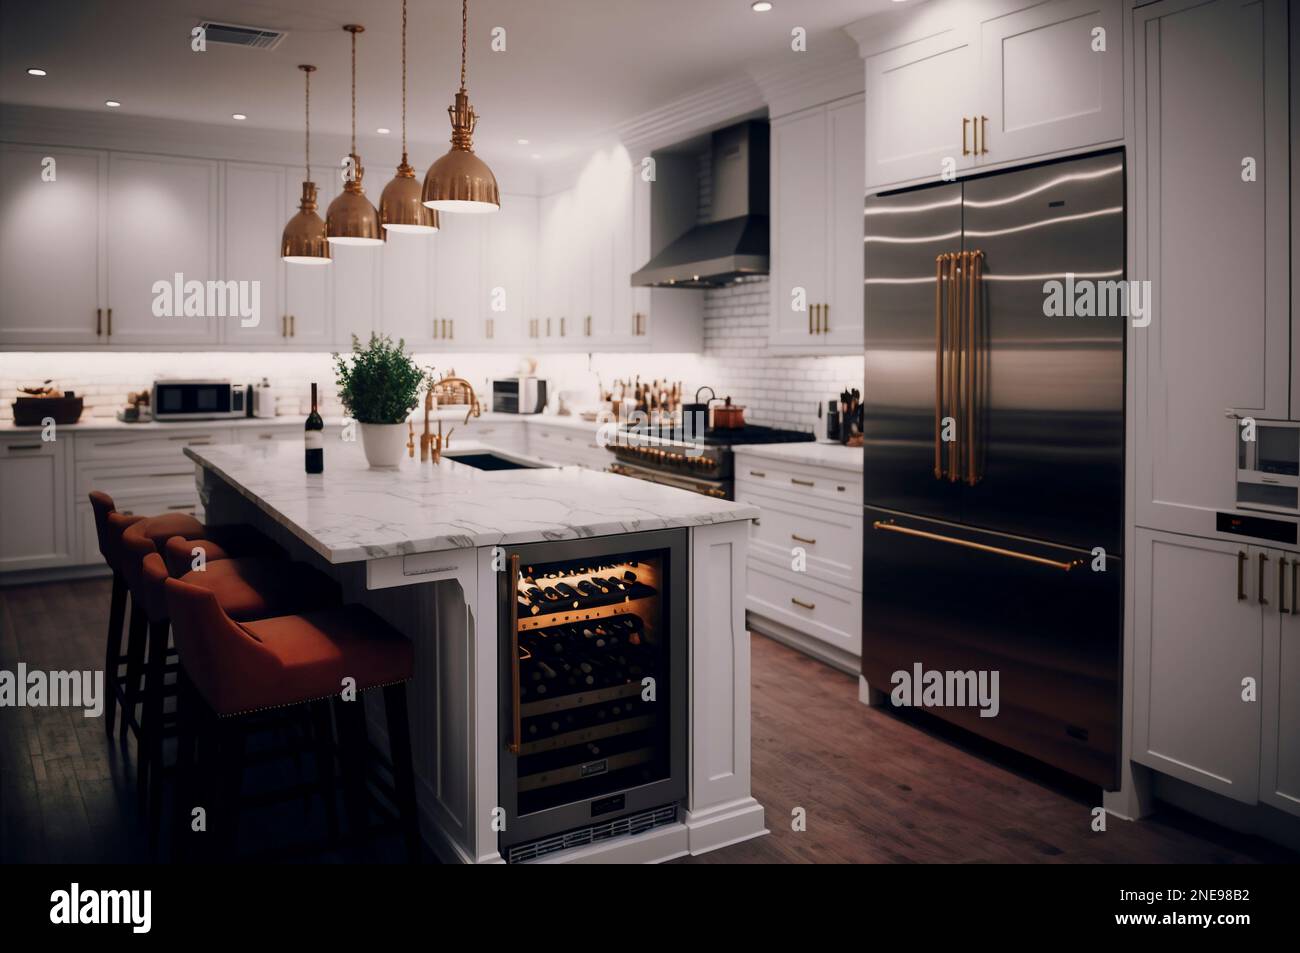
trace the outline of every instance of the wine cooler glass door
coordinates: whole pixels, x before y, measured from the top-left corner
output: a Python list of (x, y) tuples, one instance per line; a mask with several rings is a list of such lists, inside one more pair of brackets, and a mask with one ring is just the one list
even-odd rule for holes
[(501, 585), (501, 735), (500, 776), (506, 828), (501, 834), (502, 848), (673, 804), (684, 796), (686, 733), (686, 537), (683, 529), (593, 540), (529, 545), (510, 550)]

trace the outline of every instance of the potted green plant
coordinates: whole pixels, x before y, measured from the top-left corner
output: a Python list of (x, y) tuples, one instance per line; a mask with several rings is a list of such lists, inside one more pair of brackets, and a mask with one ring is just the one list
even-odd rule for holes
[(349, 416), (359, 423), (366, 460), (372, 468), (389, 468), (398, 466), (406, 436), (404, 424), (411, 411), (418, 405), (420, 392), (428, 377), (405, 350), (404, 339), (394, 343), (390, 337), (372, 332), (369, 343), (363, 347), (356, 335), (352, 336), (352, 352), (347, 357), (335, 352), (336, 380), (340, 400)]

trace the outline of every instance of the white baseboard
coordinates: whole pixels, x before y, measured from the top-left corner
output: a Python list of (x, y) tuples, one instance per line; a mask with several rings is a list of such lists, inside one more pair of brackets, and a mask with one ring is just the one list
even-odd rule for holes
[(858, 675), (861, 670), (861, 661), (859, 657), (830, 645), (779, 622), (758, 615), (749, 610), (746, 615), (747, 626), (750, 631), (759, 633), (813, 657), (835, 668), (852, 675)]

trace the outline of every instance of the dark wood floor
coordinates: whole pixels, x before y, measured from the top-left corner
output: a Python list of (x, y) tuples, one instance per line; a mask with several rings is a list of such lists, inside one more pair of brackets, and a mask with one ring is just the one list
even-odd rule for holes
[[(1296, 862), (1297, 856), (1257, 839), (1242, 837), (1172, 811), (1136, 824), (1110, 820), (1107, 833), (1091, 832), (1091, 812), (1100, 794), (1046, 778), (941, 730), (859, 704), (856, 680), (763, 637), (753, 637), (753, 791), (767, 811), (768, 836), (685, 861), (711, 863), (906, 862)], [(0, 861), (86, 862), (148, 860), (135, 809), (133, 752), (107, 740), (102, 722), (63, 708), (0, 708)], [(98, 579), (0, 589), (0, 668), (13, 671), (20, 660), (41, 670), (100, 668), (109, 583)], [(296, 804), (255, 822), (244, 838), (256, 842), (318, 829), (323, 823), (318, 807)], [(378, 843), (365, 859), (401, 859), (401, 850)], [(791, 830), (791, 811), (798, 806), (806, 810), (807, 831)], [(323, 853), (319, 860), (352, 859)]]

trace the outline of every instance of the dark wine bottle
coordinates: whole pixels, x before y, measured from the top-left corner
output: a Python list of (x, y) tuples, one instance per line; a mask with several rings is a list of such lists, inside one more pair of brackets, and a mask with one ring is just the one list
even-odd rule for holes
[(305, 471), (309, 474), (319, 474), (323, 472), (324, 423), (318, 412), (318, 404), (317, 383), (311, 383), (311, 410), (306, 420), (305, 427)]

